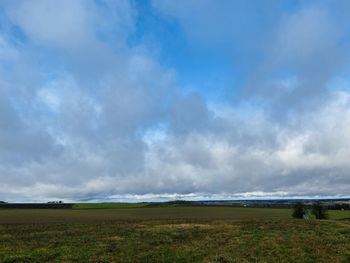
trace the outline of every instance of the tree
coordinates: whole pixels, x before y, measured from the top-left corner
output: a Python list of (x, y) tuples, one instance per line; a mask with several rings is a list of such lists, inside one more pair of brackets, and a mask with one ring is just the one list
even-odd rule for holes
[(328, 217), (328, 212), (326, 208), (322, 203), (318, 201), (318, 202), (313, 203), (312, 208), (312, 213), (316, 218), (317, 219), (327, 219)]
[(295, 204), (294, 204), (293, 208), (293, 212), (292, 214), (293, 218), (303, 218), (304, 214), (308, 213), (307, 212), (304, 204), (300, 202), (299, 202)]

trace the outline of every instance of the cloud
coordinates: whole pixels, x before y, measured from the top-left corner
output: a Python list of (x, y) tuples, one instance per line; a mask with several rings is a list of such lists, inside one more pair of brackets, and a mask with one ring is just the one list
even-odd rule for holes
[(262, 98), (270, 104), (272, 113), (276, 117), (284, 119), (291, 114), (299, 114), (312, 108), (319, 107), (329, 94), (329, 84), (336, 73), (343, 65), (344, 50), (341, 44), (341, 40), (344, 33), (340, 31), (337, 24), (327, 9), (323, 7), (313, 6), (301, 9), (294, 13), (287, 15), (282, 19), (280, 24), (267, 40), (269, 44), (266, 49), (266, 59), (261, 63), (253, 76), (248, 82), (245, 92), (255, 98)]
[[(198, 131), (182, 136), (167, 135), (151, 141), (145, 139), (140, 159), (135, 158), (134, 150), (141, 151), (136, 145), (128, 144), (124, 141), (111, 145), (97, 148), (96, 144), (82, 145), (75, 143), (65, 149), (65, 153), (58, 158), (6, 170), (12, 174), (3, 182), (17, 186), (9, 192), (26, 196), (29, 191), (34, 199), (53, 198), (82, 199), (91, 198), (113, 198), (112, 196), (134, 195), (145, 198), (151, 193), (155, 196), (177, 195), (192, 198), (198, 196), (224, 196), (239, 197), (267, 195), (302, 196), (345, 196), (349, 178), (347, 172), (350, 168), (348, 163), (349, 149), (348, 141), (350, 113), (348, 108), (349, 94), (341, 93), (336, 96), (324, 110), (305, 116), (302, 127), (280, 127), (276, 130), (272, 123), (266, 122), (257, 128), (262, 131), (267, 130), (274, 134), (275, 144), (264, 145), (251, 141), (238, 140), (229, 123), (237, 121), (225, 118), (226, 128), (220, 132), (215, 131), (204, 134)], [(16, 173), (32, 175), (33, 183), (29, 185), (11, 181)]]
[[(306, 114), (300, 124), (294, 128), (281, 126), (275, 129), (273, 123), (267, 122), (258, 126), (259, 131), (269, 130), (276, 140), (274, 144), (258, 144), (254, 141), (244, 141), (252, 131), (246, 130), (244, 136), (238, 140), (229, 136), (237, 136), (228, 123), (225, 130), (207, 135), (195, 133), (185, 138), (171, 137), (165, 140), (161, 140), (152, 147), (151, 161), (147, 162), (157, 167), (153, 171), (160, 171), (166, 174), (164, 185), (170, 185), (174, 188), (179, 188), (176, 192), (186, 189), (182, 194), (194, 192), (239, 193), (259, 191), (268, 192), (277, 192), (281, 191), (293, 195), (306, 195), (310, 194), (319, 195), (336, 195), (341, 193), (344, 186), (349, 184), (349, 179), (347, 173), (349, 166), (346, 160), (348, 153), (347, 137), (349, 112), (348, 106), (349, 100), (349, 93), (343, 93), (335, 96), (326, 108), (317, 112)], [(231, 119), (226, 120), (226, 122), (238, 122)]]
[(22, 1), (8, 2), (8, 13), (13, 22), (19, 26), (26, 34), (30, 39), (36, 43), (51, 46), (67, 48), (77, 48), (85, 42), (90, 40), (89, 32), (90, 22), (85, 6), (89, 2), (79, 1), (68, 1), (64, 0), (59, 2), (51, 1)]
[(205, 131), (208, 127), (211, 115), (209, 110), (205, 102), (202, 97), (198, 94), (193, 93), (186, 96), (182, 96), (175, 99), (173, 103), (169, 113), (170, 117), (169, 122), (170, 126), (169, 130), (177, 134), (185, 133), (196, 131)]
[(273, 117), (280, 120), (285, 120), (288, 116), (320, 106), (329, 94), (328, 85), (345, 64), (348, 29), (343, 25), (349, 22), (341, 10), (346, 3), (338, 0), (336, 6), (328, 2), (297, 4), (292, 8), (287, 8), (288, 3), (279, 1), (271, 1), (262, 3), (258, 1), (221, 1), (219, 5), (214, 1), (209, 0), (203, 1), (199, 4), (195, 1), (187, 1), (183, 3), (174, 3), (170, 1), (160, 1), (154, 0), (153, 4), (159, 13), (178, 22), (188, 36), (188, 41), (198, 48), (204, 48), (209, 52), (218, 52), (225, 50), (226, 56), (230, 57), (233, 65), (231, 69), (232, 75), (238, 75), (242, 81), (236, 89), (243, 95), (245, 100), (251, 100), (268, 110)]
[[(199, 198), (227, 198), (263, 196), (346, 196), (350, 184), (348, 159), (350, 146), (350, 94), (347, 87), (340, 91), (329, 86), (343, 64), (344, 51), (341, 44), (346, 30), (339, 27), (330, 8), (310, 5), (285, 13), (274, 1), (272, 11), (265, 5), (259, 10), (260, 4), (226, 1), (219, 4), (215, 1), (192, 2), (154, 1), (152, 6), (168, 19), (177, 19), (193, 45), (203, 42), (203, 46), (210, 49), (220, 46), (231, 57), (240, 47), (248, 52), (253, 45), (261, 46), (256, 54), (264, 53), (261, 59), (250, 58), (254, 66), (242, 84), (242, 95), (237, 102), (212, 100), (198, 88), (196, 92), (184, 92), (179, 83), (176, 69), (165, 68), (159, 57), (149, 52), (142, 42), (130, 46), (128, 40), (137, 30), (139, 13), (135, 5), (127, 1), (9, 1), (3, 3), (5, 17), (0, 39), (0, 200), (45, 200), (49, 199), (84, 200)], [(265, 17), (270, 11), (279, 15), (274, 24), (270, 21), (259, 25), (259, 16)], [(242, 30), (251, 13), (254, 19)]]

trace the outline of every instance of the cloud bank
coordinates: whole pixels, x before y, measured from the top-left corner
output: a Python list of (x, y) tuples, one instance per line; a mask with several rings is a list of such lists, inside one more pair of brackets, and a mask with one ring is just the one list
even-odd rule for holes
[(348, 67), (348, 55), (346, 48), (349, 43), (346, 14), (341, 12), (347, 2), (337, 1), (337, 9), (327, 1), (302, 3), (292, 7), (279, 1), (264, 2), (228, 1), (153, 1), (146, 4), (159, 23), (174, 25), (182, 32), (190, 48), (198, 48), (213, 55), (218, 48), (232, 61), (229, 71), (241, 78), (234, 88), (228, 87), (224, 94), (235, 93), (235, 100), (230, 96), (221, 100), (209, 98), (210, 91), (200, 88), (201, 83), (194, 83), (195, 91), (181, 86), (181, 75), (178, 68), (162, 63), (162, 37), (158, 36), (153, 47), (149, 45), (147, 32), (140, 33), (143, 6), (134, 1), (2, 1), (0, 36), (0, 200), (37, 201), (56, 199), (73, 200), (156, 200), (180, 198), (195, 199), (255, 197), (348, 196), (350, 187), (350, 99), (349, 82), (345, 77)]

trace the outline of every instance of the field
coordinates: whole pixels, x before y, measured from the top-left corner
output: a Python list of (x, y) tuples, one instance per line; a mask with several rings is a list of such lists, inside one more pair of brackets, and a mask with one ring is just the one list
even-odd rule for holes
[(105, 207), (77, 205), (74, 209), (0, 209), (0, 262), (143, 262), (300, 262), (350, 262), (350, 211), (330, 211), (330, 220), (313, 220), (307, 221), (291, 219), (291, 210), (284, 209), (217, 207), (142, 207), (142, 204), (129, 206), (125, 204), (114, 207), (105, 203)]
[(122, 208), (138, 208), (147, 206), (147, 203), (77, 203), (72, 206), (76, 209), (103, 209)]

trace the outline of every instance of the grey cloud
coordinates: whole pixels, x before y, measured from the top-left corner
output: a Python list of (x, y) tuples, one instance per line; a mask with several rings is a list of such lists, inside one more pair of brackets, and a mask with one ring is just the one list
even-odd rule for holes
[[(211, 197), (270, 195), (347, 195), (350, 183), (348, 158), (350, 154), (350, 132), (349, 93), (326, 92), (326, 83), (340, 64), (337, 59), (322, 55), (326, 52), (342, 52), (337, 47), (338, 35), (325, 36), (333, 32), (332, 19), (321, 11), (301, 11), (286, 17), (272, 38), (278, 52), (270, 50), (268, 54), (277, 60), (265, 62), (271, 75), (277, 67), (293, 65), (298, 71), (296, 86), (271, 98), (269, 94), (269, 79), (254, 82), (254, 94), (259, 94), (266, 104), (273, 104), (275, 110), (284, 110), (278, 103), (289, 104), (294, 108), (322, 93), (330, 96), (323, 98), (323, 108), (317, 107), (287, 119), (284, 123), (270, 118), (266, 105), (253, 106), (247, 109), (242, 105), (229, 105), (224, 110), (212, 105), (197, 93), (183, 95), (177, 90), (175, 73), (164, 68), (151, 56), (136, 47), (128, 47), (125, 42), (127, 37), (134, 29), (135, 12), (127, 2), (116, 6), (102, 23), (103, 32), (96, 33), (94, 24), (101, 8), (109, 9), (115, 2), (104, 1), (102, 7), (97, 7), (90, 2), (70, 2), (66, 5), (79, 5), (80, 18), (71, 22), (73, 31), (61, 32), (61, 28), (47, 17), (41, 17), (52, 22), (49, 28), (37, 28), (26, 16), (46, 8), (46, 2), (38, 2), (38, 7), (21, 2), (30, 12), (25, 14), (20, 7), (10, 16), (35, 43), (64, 55), (59, 66), (47, 69), (51, 78), (46, 79), (39, 76), (42, 69), (36, 58), (39, 52), (29, 42), (17, 48), (6, 42), (6, 47), (18, 54), (5, 59), (13, 66), (13, 70), (0, 68), (0, 199), (19, 200), (42, 200), (49, 199), (84, 200), (92, 198), (150, 197), (175, 196), (194, 198), (198, 196)], [(102, 35), (110, 36), (115, 27), (118, 33), (115, 38), (121, 45), (109, 46)], [(72, 53), (68, 50), (76, 43), (90, 39), (93, 44), (83, 45), (85, 50)], [(70, 39), (75, 30), (83, 32)], [(323, 78), (317, 76), (314, 72), (322, 72)], [(287, 37), (281, 31), (291, 32)], [(287, 101), (287, 95), (296, 98)], [(256, 80), (262, 76), (257, 71)], [(297, 57), (288, 54), (298, 53)], [(252, 103), (249, 96), (247, 104)], [(315, 35), (308, 35), (311, 30)]]
[(210, 120), (211, 114), (205, 102), (202, 97), (198, 94), (190, 94), (186, 96), (180, 96), (176, 98), (170, 110), (170, 117), (169, 115), (170, 123), (170, 130), (174, 132), (179, 134), (191, 132), (199, 132), (207, 130)]

